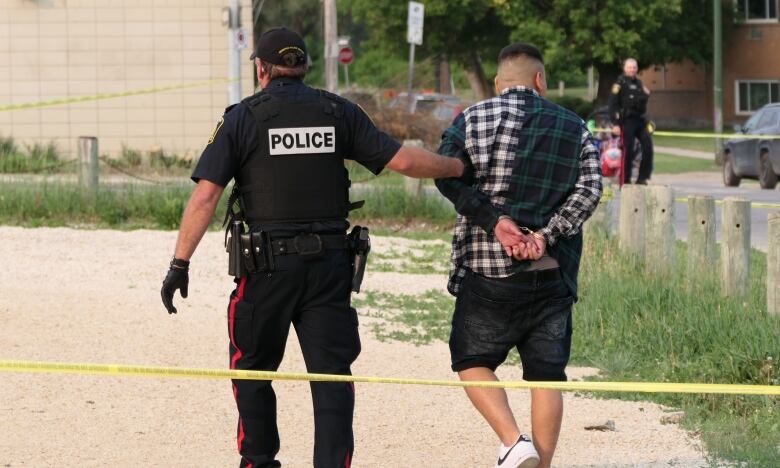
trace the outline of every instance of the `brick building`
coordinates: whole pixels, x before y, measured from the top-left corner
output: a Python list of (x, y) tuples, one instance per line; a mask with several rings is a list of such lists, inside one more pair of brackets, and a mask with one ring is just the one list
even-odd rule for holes
[[(63, 98), (130, 91), (226, 78), (228, 70), (228, 31), (222, 24), (222, 9), (227, 3), (223, 0), (0, 0), (0, 104), (17, 104)], [(78, 135), (99, 136), (101, 153), (117, 153), (123, 144), (142, 150), (157, 146), (169, 152), (197, 154), (203, 147), (227, 104), (227, 84), (223, 82), (195, 88), (41, 108), (0, 112), (0, 136), (11, 136), (23, 143), (55, 141), (61, 149), (73, 154)], [(247, 49), (242, 62), (242, 94), (246, 96), (254, 91), (253, 71)], [(242, 22), (251, 31), (251, 0), (242, 0)]]
[[(780, 22), (778, 18), (778, 0), (735, 0), (737, 7), (737, 18), (731, 30), (725, 32), (723, 55), (723, 117), (725, 126), (742, 123), (757, 109), (768, 102), (780, 102)], [(710, 127), (714, 116), (712, 73), (711, 68), (697, 65), (689, 61), (650, 68), (643, 71), (641, 77), (646, 85), (653, 91), (649, 104), (649, 112), (655, 121), (665, 127)]]

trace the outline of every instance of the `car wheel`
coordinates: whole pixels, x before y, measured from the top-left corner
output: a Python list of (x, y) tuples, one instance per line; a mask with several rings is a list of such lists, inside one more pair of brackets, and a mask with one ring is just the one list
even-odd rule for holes
[(762, 189), (773, 189), (776, 187), (778, 180), (778, 175), (774, 173), (769, 157), (769, 153), (766, 151), (762, 151), (760, 157), (759, 183)]
[(727, 152), (724, 157), (723, 170), (723, 181), (725, 186), (732, 187), (738, 187), (741, 181), (741, 178), (735, 174), (733, 167), (732, 157), (730, 153)]

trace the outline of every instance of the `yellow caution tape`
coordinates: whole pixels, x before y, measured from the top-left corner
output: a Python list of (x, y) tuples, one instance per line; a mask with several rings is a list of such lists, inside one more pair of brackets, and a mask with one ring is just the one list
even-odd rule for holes
[(671, 393), (764, 395), (780, 395), (780, 386), (760, 385), (630, 382), (531, 382), (509, 381), (459, 381), (356, 376), (281, 372), (219, 369), (185, 368), (103, 364), (43, 362), (29, 361), (0, 361), (0, 371), (17, 372), (149, 377), (215, 379), (343, 382), (452, 387), (474, 387), (520, 389), (540, 388), (567, 391), (600, 392)]
[[(652, 135), (657, 136), (685, 137), (690, 138), (711, 138), (734, 139), (767, 139), (769, 140), (780, 139), (780, 135), (750, 134), (737, 134), (715, 133), (680, 132), (655, 130)], [(595, 128), (594, 132), (611, 132), (611, 129), (607, 128)]]
[(68, 104), (85, 102), (124, 97), (148, 94), (152, 94), (161, 92), (208, 86), (235, 81), (234, 79), (221, 78), (223, 79), (216, 79), (149, 88), (145, 88), (128, 91), (71, 97), (34, 102), (15, 104), (0, 105), (0, 112), (47, 107)]

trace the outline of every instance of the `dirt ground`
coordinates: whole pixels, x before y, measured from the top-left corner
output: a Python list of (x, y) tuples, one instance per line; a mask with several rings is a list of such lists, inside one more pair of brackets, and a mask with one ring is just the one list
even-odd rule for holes
[[(209, 233), (193, 259), (188, 300), (176, 299), (180, 313), (169, 316), (160, 303), (159, 290), (176, 237), (173, 232), (0, 228), (0, 359), (36, 360), (227, 368), (226, 299), (233, 285), (227, 274), (221, 233)], [(229, 382), (180, 379), (132, 378), (0, 373), (0, 467), (41, 466), (236, 466), (236, 414)], [(357, 384), (355, 467), (493, 467), (497, 440), (459, 389)], [(675, 425), (661, 425), (664, 410), (656, 404), (593, 399), (566, 393), (566, 413), (555, 466), (701, 466), (704, 462), (699, 440)], [(439, 342), (425, 346), (375, 340), (366, 320), (361, 323), (363, 351), (354, 368), (354, 374), (450, 379), (447, 344)], [(308, 384), (277, 382), (282, 449), (279, 456), (286, 467), (311, 466), (312, 422)], [(369, 273), (365, 289), (413, 293), (446, 286), (444, 275), (402, 275), (395, 273)], [(512, 391), (509, 397), (524, 431), (530, 431), (527, 391)], [(281, 371), (304, 371), (302, 359), (293, 333)], [(603, 423), (614, 420), (616, 432), (591, 432), (583, 427)], [(376, 251), (404, 241), (380, 238), (375, 240)], [(569, 375), (575, 379), (593, 373), (594, 369), (570, 368)], [(520, 370), (505, 368), (501, 378), (519, 380)]]

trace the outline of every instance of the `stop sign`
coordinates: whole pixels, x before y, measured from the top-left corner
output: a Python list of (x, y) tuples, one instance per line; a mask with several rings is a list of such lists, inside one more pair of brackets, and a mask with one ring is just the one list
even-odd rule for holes
[(351, 64), (354, 58), (353, 50), (349, 46), (345, 46), (339, 50), (338, 59), (341, 64), (346, 65)]

